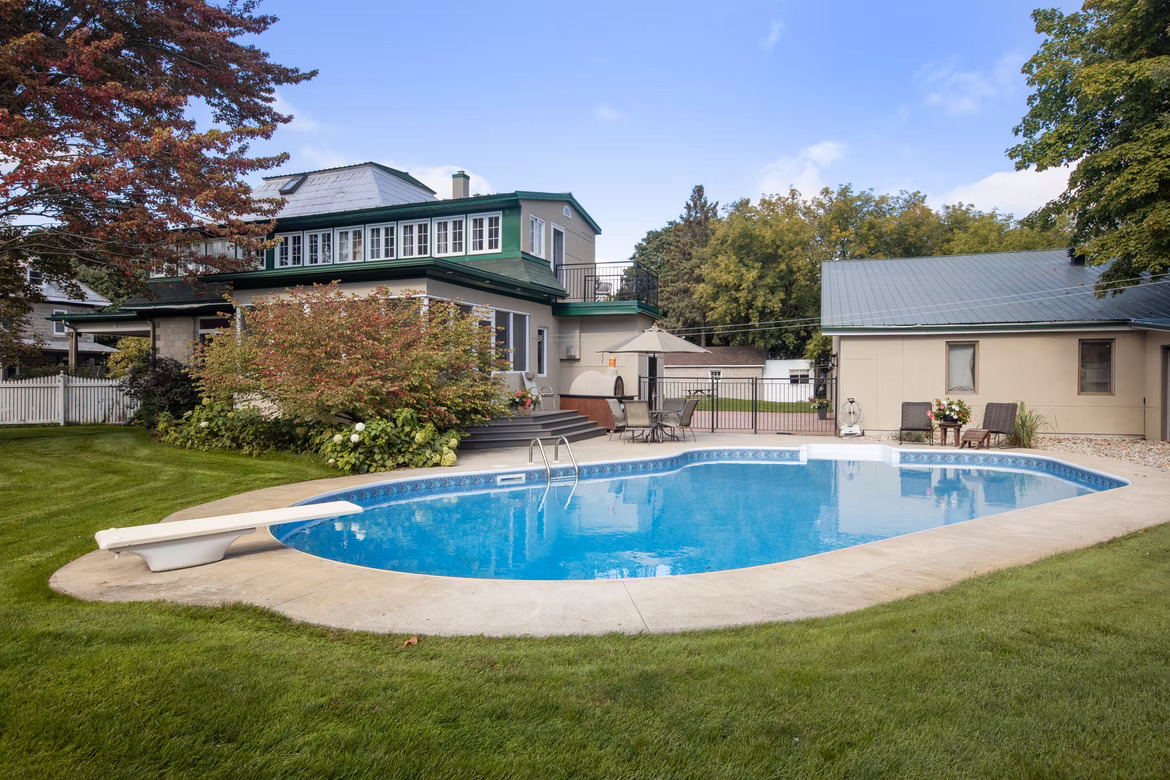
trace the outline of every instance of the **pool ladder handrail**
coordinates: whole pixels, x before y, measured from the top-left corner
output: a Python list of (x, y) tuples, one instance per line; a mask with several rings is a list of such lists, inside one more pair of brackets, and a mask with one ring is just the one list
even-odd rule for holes
[[(554, 482), (551, 472), (551, 467), (542, 443), (539, 438), (534, 437), (529, 444), (529, 464), (534, 463), (533, 452), (533, 444), (539, 447), (546, 469), (546, 488), (537, 511), (543, 511), (549, 493)], [(562, 435), (555, 441), (554, 456), (554, 462), (560, 462), (559, 451), (560, 441), (564, 441), (574, 466), (573, 485), (563, 507), (567, 509), (575, 493), (575, 489), (579, 481), (579, 466), (567, 437)]]

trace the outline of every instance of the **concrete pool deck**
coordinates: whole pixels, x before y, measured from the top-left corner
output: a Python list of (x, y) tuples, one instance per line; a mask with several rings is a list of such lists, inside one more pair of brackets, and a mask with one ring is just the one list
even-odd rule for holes
[[(795, 560), (740, 570), (659, 578), (592, 581), (525, 581), (464, 579), (381, 571), (322, 559), (282, 546), (265, 529), (240, 538), (221, 562), (168, 572), (151, 572), (138, 555), (94, 551), (59, 569), (49, 581), (54, 590), (91, 601), (165, 600), (196, 605), (247, 603), (272, 609), (295, 620), (353, 630), (412, 634), (555, 635), (684, 631), (834, 615), (946, 587), (974, 575), (1034, 561), (1059, 552), (1080, 548), (1170, 521), (1170, 473), (1111, 459), (1038, 450), (1013, 451), (1062, 460), (1127, 479), (1129, 486), (1036, 507), (1022, 509)], [(398, 478), (527, 467), (526, 449), (464, 453), (455, 469), (421, 469), (310, 481), (253, 491), (182, 510), (165, 521), (281, 507), (334, 490)], [(599, 438), (573, 445), (580, 462), (659, 457), (702, 447), (787, 447), (842, 442), (824, 437), (700, 433), (697, 443), (626, 444)]]

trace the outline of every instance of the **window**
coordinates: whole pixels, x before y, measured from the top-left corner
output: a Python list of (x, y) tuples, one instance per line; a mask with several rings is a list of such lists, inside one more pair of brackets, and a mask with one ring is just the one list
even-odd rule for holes
[(789, 374), (789, 378), (790, 384), (810, 384), (810, 375), (808, 370), (798, 369), (790, 369)]
[(572, 219), (572, 213), (571, 209), (569, 205), (565, 205), (563, 208), (563, 216), (567, 219)]
[(947, 342), (947, 363), (946, 392), (975, 392), (976, 342), (951, 343)]
[(547, 376), (547, 356), (548, 330), (545, 328), (537, 328), (537, 364), (536, 371), (539, 376)]
[[(62, 321), (53, 321), (53, 334), (56, 336), (64, 336), (68, 334), (68, 330), (65, 323)], [(69, 310), (63, 309), (53, 309), (53, 313), (54, 315), (70, 313)]]
[(430, 252), (430, 221), (425, 221), (402, 223), (399, 226), (401, 246), (399, 253), (400, 257), (428, 256)]
[(551, 252), (550, 263), (554, 269), (563, 266), (565, 262), (565, 233), (564, 229), (553, 223), (551, 231)]
[(434, 243), (433, 252), (434, 256), (441, 256), (460, 255), (464, 254), (464, 235), (465, 221), (463, 216), (436, 220), (433, 224), (433, 239)]
[(500, 251), (501, 214), (482, 214), (468, 216), (469, 224), (470, 243), (468, 251), (470, 254), (496, 252)]
[(276, 247), (276, 267), (302, 266), (303, 262), (303, 237), (301, 233), (277, 236), (278, 243)]
[(540, 258), (545, 258), (545, 238), (544, 233), (545, 221), (535, 216), (530, 216), (529, 223), (530, 252)]
[(308, 265), (332, 264), (333, 260), (333, 231), (319, 231), (306, 233)]
[(528, 325), (528, 315), (521, 313), (496, 310), (494, 314), (494, 325), (496, 329), (496, 343), (498, 348), (511, 350), (511, 371), (522, 372), (527, 371)]
[(1113, 340), (1079, 340), (1079, 394), (1109, 394), (1113, 393), (1112, 378), (1112, 365)]
[(27, 269), (27, 280), (30, 285), (40, 287), (43, 283), (43, 273), (39, 269), (31, 268), (31, 267)]
[(360, 262), (365, 259), (363, 245), (364, 230), (360, 227), (344, 228), (335, 230), (336, 263)]
[(287, 196), (293, 194), (303, 184), (307, 177), (306, 175), (298, 175), (289, 179), (281, 185), (278, 191), (281, 196)]
[(721, 380), (721, 370), (709, 370), (709, 380), (713, 383), (719, 383)]
[(372, 226), (368, 229), (368, 260), (390, 260), (396, 258), (397, 240), (397, 232), (395, 223)]
[(220, 330), (230, 327), (231, 323), (229, 319), (225, 318), (199, 318), (198, 323), (197, 334), (199, 343), (202, 344), (208, 341)]

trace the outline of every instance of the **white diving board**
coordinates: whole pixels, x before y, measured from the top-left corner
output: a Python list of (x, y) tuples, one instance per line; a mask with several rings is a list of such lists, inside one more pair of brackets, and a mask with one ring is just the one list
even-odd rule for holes
[(243, 535), (269, 525), (314, 520), (355, 514), (363, 511), (362, 507), (347, 501), (330, 502), (169, 522), (99, 531), (95, 535), (98, 547), (115, 553), (130, 552), (141, 556), (152, 571), (163, 571), (200, 565), (221, 560), (230, 544)]

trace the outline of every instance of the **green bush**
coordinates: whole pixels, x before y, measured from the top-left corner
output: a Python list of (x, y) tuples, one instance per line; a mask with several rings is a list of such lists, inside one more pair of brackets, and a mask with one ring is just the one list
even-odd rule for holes
[(121, 381), (121, 385), (129, 395), (139, 401), (140, 406), (133, 421), (152, 429), (155, 428), (160, 415), (164, 413), (176, 418), (197, 407), (199, 399), (194, 380), (188, 373), (186, 365), (173, 358), (164, 357), (131, 366), (127, 374)]
[(252, 409), (236, 409), (230, 404), (204, 399), (201, 404), (177, 418), (165, 413), (159, 416), (155, 432), (160, 441), (180, 447), (205, 451), (217, 449), (233, 449), (248, 455), (257, 455), (269, 451), (304, 452), (316, 450), (315, 441), (323, 426), (302, 421), (279, 418), (270, 418)]
[(391, 418), (375, 418), (337, 430), (328, 431), (320, 437), (320, 451), (330, 465), (345, 473), (364, 473), (389, 470), (400, 467), (454, 466), (457, 461), (456, 449), (462, 434), (454, 431), (439, 432), (432, 423), (424, 423), (415, 411), (408, 409), (400, 409), (393, 412)]

